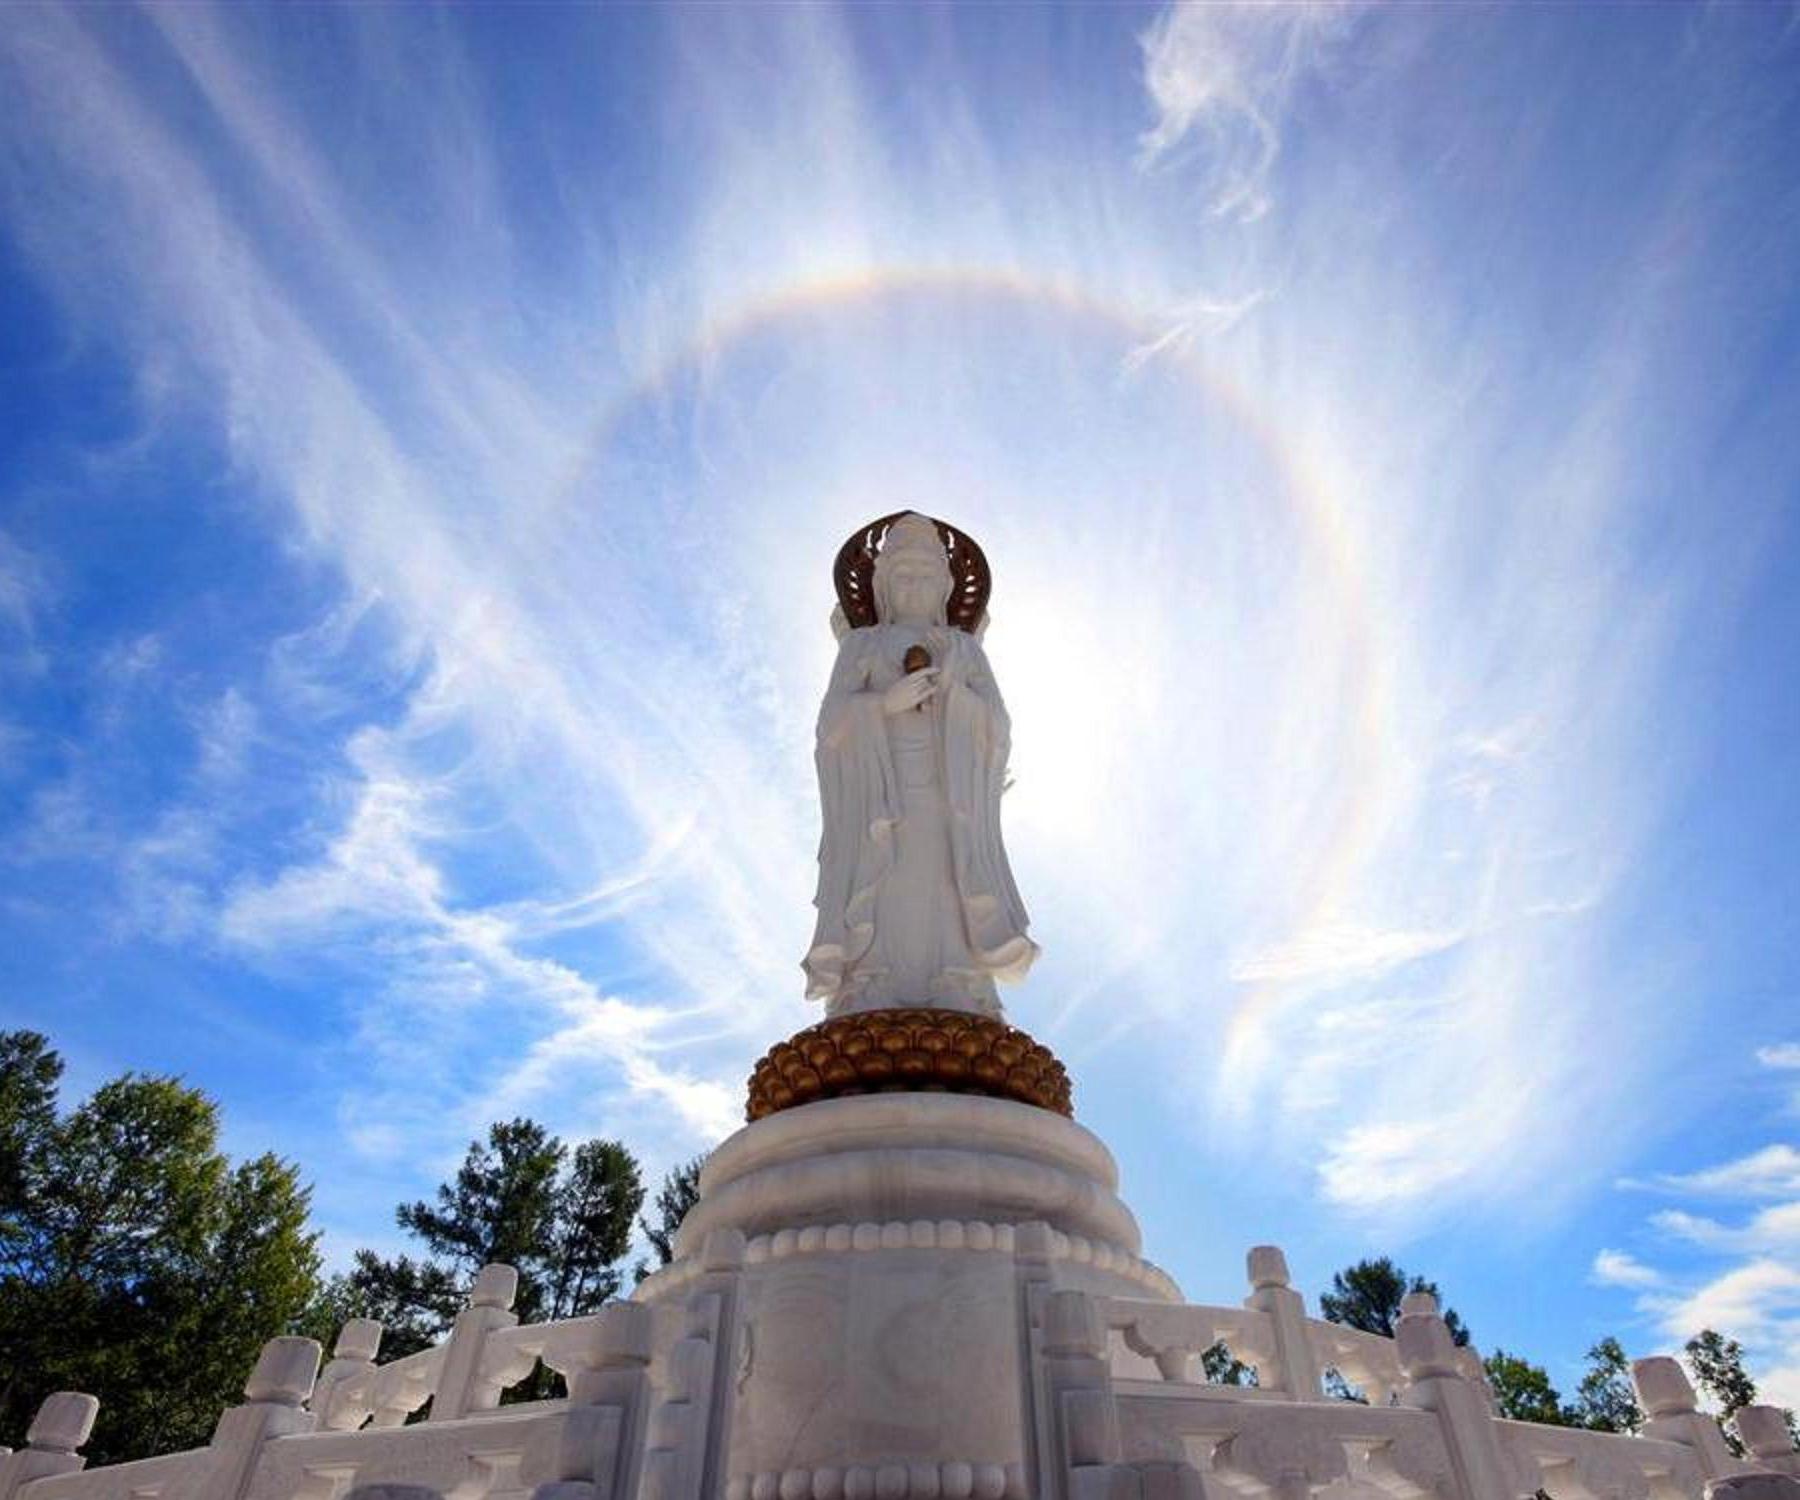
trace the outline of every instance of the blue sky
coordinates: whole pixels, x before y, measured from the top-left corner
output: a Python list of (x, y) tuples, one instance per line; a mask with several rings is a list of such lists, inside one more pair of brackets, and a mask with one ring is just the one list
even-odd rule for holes
[(1800, 20), (1789, 6), (774, 7), (17, 7), (0, 38), (0, 910), (0, 1021), (46, 1029), (70, 1059), (72, 1093), (126, 1067), (179, 1072), (223, 1101), (233, 1151), (278, 1147), (306, 1169), (330, 1254), (395, 1243), (391, 1206), (440, 1178), (490, 1119), (527, 1111), (567, 1134), (620, 1134), (659, 1172), (732, 1128), (751, 1060), (812, 1016), (800, 993), (817, 825), (809, 733), (831, 657), (829, 559), (857, 522), (908, 505), (967, 526), (996, 567), (989, 649), (1016, 725), (1008, 843), (1045, 957), (1008, 1007), (1071, 1064), (1080, 1116), (1114, 1147), (1152, 1255), (1199, 1301), (1236, 1300), (1248, 1244), (1281, 1242), (1309, 1293), (1351, 1258), (1385, 1251), (1440, 1281), (1483, 1345), (1531, 1354), (1567, 1384), (1600, 1334), (1649, 1354), (1710, 1322), (1746, 1341), (1769, 1394), (1800, 1405), (1800, 788), (1796, 781), (1800, 441)]

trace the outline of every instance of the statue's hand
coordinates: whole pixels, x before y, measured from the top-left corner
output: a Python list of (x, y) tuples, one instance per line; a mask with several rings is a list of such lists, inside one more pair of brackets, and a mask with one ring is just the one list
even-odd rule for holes
[(919, 706), (935, 692), (938, 667), (925, 667), (910, 673), (898, 680), (883, 693), (882, 702), (884, 712), (890, 715), (902, 713)]

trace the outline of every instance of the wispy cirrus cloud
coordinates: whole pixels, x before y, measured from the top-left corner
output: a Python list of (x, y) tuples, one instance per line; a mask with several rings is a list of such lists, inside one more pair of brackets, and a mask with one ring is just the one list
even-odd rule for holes
[(1463, 941), (1466, 934), (1455, 932), (1414, 931), (1385, 931), (1340, 921), (1292, 935), (1284, 944), (1244, 956), (1231, 964), (1230, 977), (1238, 983), (1329, 981), (1372, 977), (1422, 958), (1447, 951)]
[(43, 671), (46, 661), (36, 642), (35, 618), (51, 597), (52, 587), (45, 562), (0, 530), (0, 667), (36, 673)]
[[(487, 45), (485, 13), (333, 12), (312, 74), (231, 9), (23, 12), (0, 47), (10, 97), (0, 188), (19, 243), (70, 312), (156, 374), (161, 420), (197, 419), (240, 503), (313, 592), (187, 732), (245, 805), (290, 798), (260, 842), (212, 841), (207, 863), (156, 862), (188, 933), (303, 992), (339, 1048), (342, 1130), (372, 1150), (428, 1159), (496, 1110), (538, 1105), (588, 1129), (626, 1117), (684, 1147), (723, 1127), (749, 1056), (798, 1024), (814, 826), (809, 727), (830, 657), (828, 557), (853, 523), (913, 503), (967, 524), (997, 566), (992, 654), (1015, 720), (1009, 840), (1047, 955), (1014, 1012), (1069, 1054), (1141, 1047), (1164, 1071), (1146, 1140), (1186, 1127), (1207, 1150), (1278, 1159), (1303, 1199), (1413, 1222), (1545, 1207), (1606, 1175), (1693, 1015), (1650, 927), (1621, 942), (1614, 906), (1689, 751), (1675, 664), (1703, 662), (1755, 551), (1754, 526), (1702, 527), (1665, 483), (1740, 414), (1730, 381), (1707, 381), (1709, 338), (1747, 361), (1767, 312), (1709, 294), (1734, 221), (1699, 211), (1719, 159), (1700, 137), (1576, 229), (1548, 194), (1569, 129), (1532, 90), (1501, 90), (1477, 129), (1456, 27), (1359, 51), (1378, 10), (1186, 6), (1162, 16), (1109, 90), (978, 89), (953, 65), (889, 86), (879, 28), (948, 25), (902, 11), (558, 17), (557, 49), (596, 75), (516, 126), (511, 50)], [(1312, 85), (1344, 79), (1362, 104), (1299, 153)], [(608, 78), (641, 104), (627, 136), (596, 152)], [(56, 831), (104, 866), (118, 830), (70, 815)], [(1510, 207), (1542, 190), (1555, 233), (1530, 232)], [(1586, 1043), (1628, 1013), (1605, 1069)], [(1418, 110), (1432, 151), (1400, 150)], [(1578, 1132), (1599, 1144), (1579, 1163), (1558, 1145)], [(955, 26), (925, 38), (959, 58)]]
[(1284, 112), (1290, 93), (1327, 58), (1360, 7), (1342, 0), (1321, 0), (1278, 6), (1187, 0), (1167, 7), (1142, 37), (1145, 85), (1158, 117), (1140, 141), (1145, 163), (1165, 166), (1179, 160), (1198, 167), (1207, 183), (1212, 214), (1255, 220), (1268, 211), (1268, 184), (1280, 152)]

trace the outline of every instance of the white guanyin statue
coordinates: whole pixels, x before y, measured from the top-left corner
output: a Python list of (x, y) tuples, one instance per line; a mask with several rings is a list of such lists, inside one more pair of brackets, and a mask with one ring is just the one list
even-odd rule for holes
[(909, 513), (867, 526), (840, 552), (837, 577), (843, 623), (839, 651), (818, 721), (816, 756), (823, 814), (816, 932), (804, 962), (808, 997), (823, 999), (831, 1016), (894, 1006), (934, 1006), (1000, 1016), (995, 982), (1022, 979), (1038, 953), (1002, 844), (999, 808), (1011, 738), (1007, 713), (980, 642), (988, 583), (985, 561), (971, 540), (926, 517)]

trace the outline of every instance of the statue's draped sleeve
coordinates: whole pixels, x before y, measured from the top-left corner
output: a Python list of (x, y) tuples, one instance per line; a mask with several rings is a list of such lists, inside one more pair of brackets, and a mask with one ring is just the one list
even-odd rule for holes
[(832, 998), (874, 942), (876, 898), (882, 879), (894, 860), (893, 830), (900, 813), (900, 796), (879, 693), (868, 691), (873, 631), (859, 628), (844, 636), (819, 717), (816, 756), (822, 812), (816, 930), (804, 964), (808, 998)]
[(957, 889), (964, 915), (971, 952), (982, 968), (1004, 983), (1022, 979), (1040, 950), (1027, 936), (1028, 919), (1010, 869), (1001, 836), (1000, 807), (1010, 749), (1010, 720), (980, 644), (972, 637), (953, 630), (941, 680), (944, 767), (951, 812), (951, 839)]

